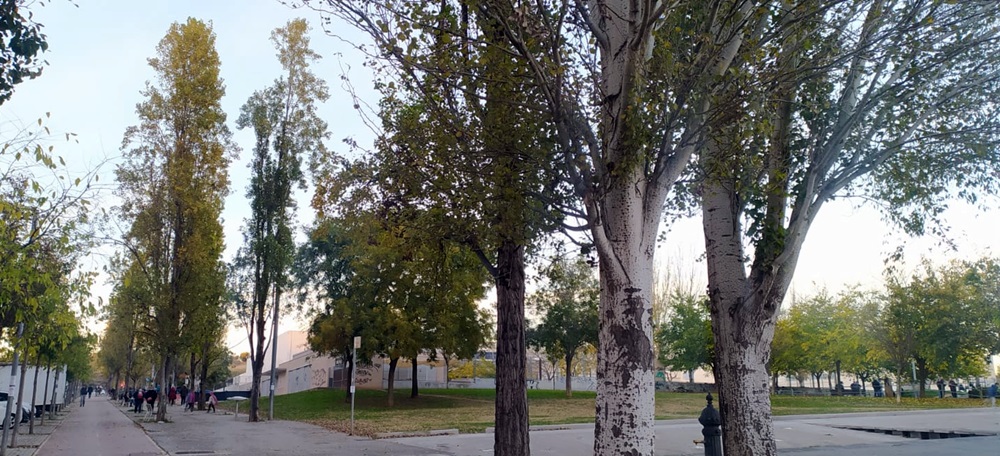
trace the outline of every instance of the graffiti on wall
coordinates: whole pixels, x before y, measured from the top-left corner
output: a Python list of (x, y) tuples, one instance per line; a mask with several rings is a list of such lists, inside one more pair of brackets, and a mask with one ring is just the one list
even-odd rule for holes
[(369, 384), (373, 382), (376, 374), (381, 366), (379, 363), (374, 363), (369, 366), (358, 366), (356, 377), (356, 384), (360, 386)]
[(313, 370), (312, 375), (311, 388), (317, 388), (326, 387), (328, 384), (328, 371), (324, 368)]

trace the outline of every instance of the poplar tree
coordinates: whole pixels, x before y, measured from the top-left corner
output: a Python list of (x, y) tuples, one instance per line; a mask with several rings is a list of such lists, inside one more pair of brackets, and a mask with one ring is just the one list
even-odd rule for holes
[(292, 237), (292, 219), (296, 210), (292, 194), (294, 186), (305, 187), (301, 166), (302, 158), (307, 154), (324, 151), (323, 140), (328, 137), (327, 124), (315, 114), (317, 105), (329, 99), (326, 83), (310, 71), (309, 65), (321, 57), (309, 47), (308, 26), (304, 19), (296, 19), (272, 32), (271, 39), (277, 49), (277, 57), (285, 72), (270, 87), (254, 93), (243, 106), (237, 124), (239, 128), (252, 128), (256, 137), (251, 164), (252, 176), (247, 195), (251, 202), (251, 215), (244, 229), (244, 246), (241, 250), (239, 263), (246, 267), (253, 282), (252, 295), (247, 305), (238, 306), (237, 310), (251, 345), (250, 360), (253, 378), (251, 390), (249, 420), (258, 421), (261, 376), (268, 337), (264, 330), (270, 326), (276, 338), (281, 297), (287, 282), (286, 276), (296, 248)]
[[(119, 215), (131, 225), (124, 242), (148, 286), (148, 317), (144, 322), (152, 340), (150, 346), (159, 356), (159, 384), (168, 387), (194, 317), (205, 306), (218, 306), (221, 298), (218, 284), (222, 282), (218, 266), (223, 247), (221, 213), (229, 185), (228, 163), (236, 152), (221, 104), (226, 89), (219, 75), (220, 60), (215, 48), (215, 35), (209, 24), (190, 17), (185, 23), (172, 23), (149, 62), (157, 77), (141, 92), (145, 99), (136, 108), (140, 123), (126, 130), (122, 146), (125, 162), (117, 168), (118, 194), (122, 199)], [(162, 401), (157, 411), (157, 421), (166, 419), (166, 402)]]

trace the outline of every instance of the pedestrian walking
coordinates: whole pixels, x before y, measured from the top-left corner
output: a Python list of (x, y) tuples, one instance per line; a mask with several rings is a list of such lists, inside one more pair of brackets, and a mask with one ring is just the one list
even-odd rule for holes
[(143, 395), (143, 389), (137, 389), (133, 396), (133, 405), (134, 413), (138, 414), (142, 412), (143, 402), (144, 404)]
[(173, 386), (171, 386), (168, 391), (168, 399), (169, 403), (172, 407), (175, 403), (177, 396), (177, 389)]
[(207, 411), (209, 411), (212, 413), (216, 413), (216, 407), (218, 403), (218, 400), (214, 392), (210, 391), (209, 394)]
[(945, 382), (942, 378), (939, 378), (936, 383), (937, 387), (939, 391), (939, 398), (944, 398)]
[(948, 384), (951, 391), (951, 394), (953, 398), (957, 398), (958, 397), (957, 392), (957, 384), (954, 380), (950, 380)]
[(988, 392), (988, 397), (990, 400), (990, 407), (996, 407), (996, 400), (998, 393), (998, 384), (994, 383), (989, 387)]
[(80, 392), (80, 401), (79, 406), (81, 407), (85, 406), (85, 401), (87, 397), (87, 388), (86, 386), (82, 386)]
[(87, 396), (88, 398), (92, 397), (92, 394), (94, 390), (94, 388), (91, 384), (91, 386), (87, 387)]
[(148, 411), (153, 411), (155, 406), (156, 398), (157, 400), (158, 393), (155, 389), (151, 389), (146, 391), (144, 395), (144, 399), (148, 406)]
[(872, 381), (872, 385), (874, 397), (883, 397), (882, 383), (880, 382), (878, 378), (876, 378)]
[(189, 410), (193, 412), (195, 409), (196, 395), (194, 390), (190, 390), (188, 394), (185, 407), (185, 411), (189, 411)]

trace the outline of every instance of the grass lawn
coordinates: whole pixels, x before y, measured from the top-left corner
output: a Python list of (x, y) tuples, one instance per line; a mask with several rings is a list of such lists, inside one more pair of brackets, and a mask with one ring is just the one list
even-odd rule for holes
[[(456, 428), (464, 433), (479, 432), (493, 425), (495, 391), (491, 389), (423, 389), (417, 399), (411, 399), (408, 389), (395, 392), (395, 407), (387, 407), (385, 391), (360, 390), (356, 399), (355, 430), (357, 434), (370, 435), (381, 432), (410, 431)], [(983, 405), (982, 400), (958, 399), (919, 399), (905, 398), (898, 406), (893, 398), (772, 396), (772, 410), (775, 415), (785, 415), (907, 410), (941, 408), (978, 407)], [(319, 389), (275, 397), (277, 419), (304, 421), (346, 433), (350, 426), (350, 405), (343, 390)], [(566, 398), (563, 391), (528, 390), (530, 420), (532, 425), (594, 422), (595, 392), (575, 392), (572, 398)], [(656, 419), (696, 419), (705, 405), (704, 394), (656, 392)], [(267, 398), (261, 398), (262, 418), (267, 416)], [(227, 400), (219, 406), (231, 411), (236, 407)], [(241, 406), (241, 414), (249, 407), (245, 401)]]

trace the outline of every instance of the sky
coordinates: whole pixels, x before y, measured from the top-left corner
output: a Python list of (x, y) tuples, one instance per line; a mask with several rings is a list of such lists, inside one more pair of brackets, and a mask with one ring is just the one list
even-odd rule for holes
[[(360, 99), (371, 106), (377, 104), (377, 95), (371, 88), (371, 77), (350, 42), (362, 42), (361, 36), (348, 27), (333, 23), (334, 38), (319, 30), (320, 15), (312, 10), (290, 8), (275, 0), (77, 0), (78, 7), (67, 0), (55, 0), (32, 8), (36, 20), (43, 24), (50, 48), (45, 57), (49, 64), (40, 78), (18, 85), (12, 100), (0, 107), (0, 125), (30, 124), (50, 113), (47, 124), (57, 138), (66, 132), (75, 132), (77, 142), (52, 141), (56, 154), (65, 158), (72, 170), (90, 170), (102, 163), (99, 172), (105, 185), (113, 181), (114, 164), (120, 163), (120, 145), (125, 128), (136, 123), (135, 104), (143, 100), (140, 92), (154, 74), (146, 62), (171, 23), (195, 17), (212, 23), (221, 60), (221, 74), (227, 88), (223, 103), (236, 142), (243, 148), (239, 160), (230, 165), (232, 188), (223, 213), (227, 260), (243, 242), (239, 230), (250, 209), (245, 195), (249, 177), (247, 164), (253, 142), (252, 132), (236, 130), (235, 122), (239, 109), (252, 93), (269, 85), (281, 73), (269, 32), (300, 16), (313, 24), (312, 48), (325, 58), (313, 65), (313, 71), (329, 83), (331, 97), (318, 112), (330, 124), (331, 138), (327, 146), (340, 153), (349, 151), (342, 140), (349, 137), (368, 147), (374, 136), (361, 120), (341, 79), (346, 74)], [(940, 262), (950, 258), (974, 258), (1000, 250), (1000, 211), (983, 212), (959, 203), (946, 213), (957, 249), (951, 252), (934, 239), (909, 239), (886, 225), (872, 207), (859, 206), (857, 202), (838, 200), (827, 204), (817, 217), (803, 248), (793, 282), (794, 293), (808, 295), (823, 287), (834, 292), (857, 283), (871, 288), (881, 284), (884, 256), (902, 242), (907, 241), (906, 258), (911, 265), (924, 256)], [(697, 218), (673, 222), (657, 254), (658, 264), (677, 260), (691, 264), (687, 269), (704, 274), (702, 226)], [(306, 192), (299, 195), (299, 224), (308, 225), (313, 219)], [(109, 249), (104, 249), (85, 263), (85, 267), (100, 269)], [(229, 342), (235, 353), (246, 334), (242, 331), (230, 331)], [(94, 299), (107, 297), (111, 285), (103, 282), (93, 289)], [(288, 321), (279, 326), (282, 331), (299, 328), (301, 323)], [(115, 204), (112, 194), (101, 195), (104, 208)]]

